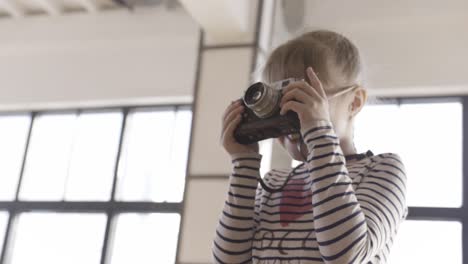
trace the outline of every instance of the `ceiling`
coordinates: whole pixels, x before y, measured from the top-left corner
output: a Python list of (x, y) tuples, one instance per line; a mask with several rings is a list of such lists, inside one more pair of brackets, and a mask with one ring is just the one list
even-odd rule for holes
[(170, 8), (178, 5), (177, 0), (0, 0), (0, 20), (5, 19), (17, 18), (22, 19), (37, 16), (56, 16), (74, 13), (96, 13), (104, 11), (126, 8), (129, 6), (133, 7), (136, 6), (153, 6), (163, 4)]
[(11, 18), (25, 18), (30, 16), (45, 15), (58, 15), (76, 12), (96, 12), (109, 9), (116, 8), (119, 6), (111, 0), (0, 0), (0, 18), (6, 19)]

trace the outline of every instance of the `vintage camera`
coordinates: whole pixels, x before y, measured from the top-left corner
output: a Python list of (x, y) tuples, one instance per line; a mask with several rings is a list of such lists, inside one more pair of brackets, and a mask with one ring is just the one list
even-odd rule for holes
[(294, 134), (300, 134), (300, 122), (296, 113), (292, 111), (288, 111), (285, 115), (280, 115), (280, 108), (279, 104), (282, 97), (282, 89), (292, 82), (300, 80), (294, 78), (290, 78), (270, 84), (259, 82), (253, 84), (246, 90), (242, 99), (245, 110), (242, 116), (242, 121), (234, 132), (234, 136), (238, 143), (243, 144), (249, 144), (269, 138), (275, 138), (283, 135)]

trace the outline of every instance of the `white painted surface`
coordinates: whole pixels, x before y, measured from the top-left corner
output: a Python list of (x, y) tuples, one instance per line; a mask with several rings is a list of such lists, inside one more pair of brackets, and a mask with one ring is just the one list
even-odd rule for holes
[(182, 226), (182, 239), (179, 250), (179, 263), (213, 263), (211, 249), (216, 227), (226, 198), (228, 186), (228, 178), (225, 180), (218, 179), (216, 180), (196, 179), (189, 181), (189, 185), (187, 189), (184, 214)]
[(204, 30), (206, 34), (205, 44), (210, 45), (218, 45), (238, 43), (244, 44), (247, 43), (253, 43), (254, 39), (255, 28), (258, 0), (202, 0), (180, 0), (185, 8), (200, 25)]
[(203, 55), (203, 65), (201, 69), (201, 76), (195, 116), (195, 124), (191, 157), (190, 176), (202, 175), (228, 175), (231, 171), (231, 163), (229, 157), (220, 144), (221, 126), (222, 115), (231, 101), (241, 98), (249, 83), (252, 57), (252, 49), (248, 48), (243, 48), (239, 49), (226, 49), (205, 51)]
[(79, 14), (73, 16), (41, 17), (17, 20), (5, 20), (0, 23), (0, 109), (25, 109), (126, 104), (173, 103), (190, 103), (192, 99), (199, 39), (199, 27), (183, 9), (169, 11), (164, 8), (150, 8), (132, 13), (123, 10), (103, 13), (98, 16)]
[[(306, 2), (306, 26), (304, 31), (316, 29), (330, 29), (344, 34), (354, 41), (363, 55), (366, 63), (367, 75), (367, 86), (372, 94), (389, 96), (408, 95), (436, 95), (468, 93), (468, 35), (468, 17), (465, 12), (468, 8), (468, 2), (460, 0), (440, 1), (433, 0), (427, 1), (422, 0), (382, 2), (369, 0), (347, 1), (323, 1), (314, 0)], [(275, 24), (274, 47), (292, 35), (284, 33), (281, 18), (281, 12), (277, 12), (277, 20)]]

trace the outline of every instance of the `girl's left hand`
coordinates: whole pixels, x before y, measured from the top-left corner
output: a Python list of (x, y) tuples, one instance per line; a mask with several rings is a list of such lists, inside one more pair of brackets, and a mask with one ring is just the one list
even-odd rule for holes
[(281, 109), (279, 114), (284, 115), (289, 109), (297, 113), (301, 124), (301, 128), (307, 128), (315, 121), (323, 120), (330, 121), (329, 107), (328, 100), (321, 82), (311, 67), (308, 67), (306, 71), (310, 84), (304, 81), (293, 82), (283, 89), (283, 95), (280, 104)]

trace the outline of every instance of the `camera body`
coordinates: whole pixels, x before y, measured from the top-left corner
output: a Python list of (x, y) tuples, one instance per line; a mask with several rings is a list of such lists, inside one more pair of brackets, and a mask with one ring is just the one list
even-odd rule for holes
[(280, 115), (280, 108), (279, 104), (282, 97), (282, 91), (289, 83), (300, 80), (295, 78), (288, 78), (290, 79), (281, 80), (272, 84), (267, 84), (260, 82), (254, 83), (245, 91), (242, 102), (245, 107), (245, 111), (243, 112), (241, 122), (234, 132), (234, 136), (237, 142), (241, 144), (251, 144), (265, 139), (277, 137), (290, 134), (296, 134), (300, 133), (300, 122), (296, 113), (292, 111), (288, 111), (285, 115)]

